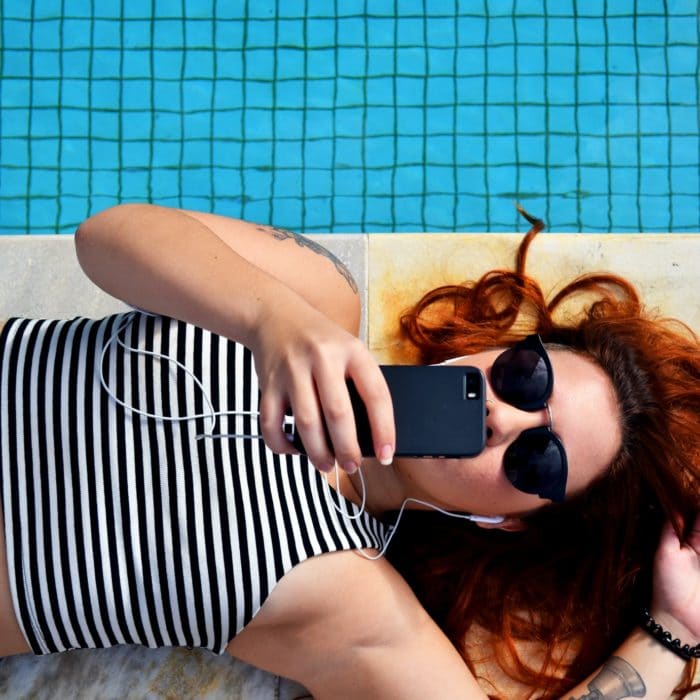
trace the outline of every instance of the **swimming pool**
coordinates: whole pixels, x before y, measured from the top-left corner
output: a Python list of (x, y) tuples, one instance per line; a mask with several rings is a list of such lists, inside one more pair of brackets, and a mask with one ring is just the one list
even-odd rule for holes
[(253, 0), (154, 0), (150, 4), (128, 0), (1, 0), (0, 233), (70, 232), (88, 215), (117, 202), (138, 200), (215, 211), (303, 231), (513, 231), (519, 224), (512, 202), (516, 199), (559, 231), (700, 231), (700, 163), (698, 89), (698, 0), (492, 0), (478, 3), (459, 0)]

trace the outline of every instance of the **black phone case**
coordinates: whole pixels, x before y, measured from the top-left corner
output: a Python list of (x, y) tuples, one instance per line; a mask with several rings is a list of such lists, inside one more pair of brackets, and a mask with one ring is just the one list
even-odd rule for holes
[[(485, 410), (483, 373), (477, 368), (468, 366), (442, 365), (420, 366), (398, 365), (380, 365), (392, 397), (396, 428), (396, 456), (427, 457), (470, 457), (480, 453), (485, 446)], [(367, 411), (352, 381), (347, 381), (353, 408), (360, 447), (364, 456), (375, 456)], [(305, 455), (304, 445), (295, 429), (292, 416), (287, 416), (284, 428), (295, 448)], [(326, 439), (331, 446), (330, 438), (326, 429)]]

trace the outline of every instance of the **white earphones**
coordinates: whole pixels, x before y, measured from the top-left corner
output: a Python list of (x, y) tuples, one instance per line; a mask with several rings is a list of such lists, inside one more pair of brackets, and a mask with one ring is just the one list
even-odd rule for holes
[[(127, 346), (117, 335), (132, 323), (137, 312), (158, 319), (158, 315), (139, 309), (128, 314), (124, 323), (120, 324), (104, 345), (100, 358), (100, 381), (103, 388), (113, 401), (134, 414), (166, 421), (188, 421), (203, 418), (212, 419), (210, 431), (196, 435), (196, 439), (224, 439), (228, 438), (245, 439), (262, 439), (262, 435), (238, 434), (215, 434), (216, 417), (227, 415), (258, 417), (259, 411), (216, 411), (202, 384), (190, 369), (174, 358), (163, 354)], [(196, 386), (201, 390), (204, 401), (210, 410), (204, 413), (181, 416), (167, 416), (147, 412), (127, 404), (116, 396), (109, 387), (105, 378), (103, 368), (105, 355), (111, 344), (116, 341), (119, 346), (134, 354), (154, 357), (174, 363), (191, 377)], [(397, 518), (393, 525), (388, 526), (388, 533), (378, 554), (370, 556), (361, 550), (357, 552), (371, 561), (383, 557), (397, 529), (405, 509), (410, 502), (428, 507), (449, 517), (490, 524), (500, 524), (506, 519), (502, 516), (486, 516), (463, 513), (455, 513), (447, 511), (433, 504), (414, 498), (407, 498), (401, 504)], [(359, 468), (362, 501), (357, 514), (351, 515), (347, 510), (347, 499), (340, 500), (343, 495), (331, 487), (327, 480), (325, 492), (327, 501), (340, 515), (349, 520), (359, 519), (365, 513), (366, 497), (365, 479)], [(461, 358), (455, 358), (441, 364), (446, 364)], [(336, 463), (336, 478), (338, 475), (338, 467)], [(331, 492), (335, 493), (337, 498), (333, 498)], [(344, 503), (342, 509), (337, 503)]]

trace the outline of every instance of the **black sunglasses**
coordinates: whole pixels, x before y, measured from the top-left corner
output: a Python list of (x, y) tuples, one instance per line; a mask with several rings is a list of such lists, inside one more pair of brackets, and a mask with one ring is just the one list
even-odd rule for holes
[(551, 416), (547, 402), (551, 394), (553, 385), (553, 375), (551, 363), (540, 337), (535, 334), (527, 337), (499, 355), (493, 363), (490, 376), (491, 386), (498, 397), (505, 402), (522, 410), (533, 411), (546, 408), (550, 418), (550, 426), (525, 429), (507, 449), (504, 456), (504, 465), (506, 476), (515, 487), (524, 492), (557, 502), (564, 500), (568, 469), (566, 453), (563, 445), (552, 429)]

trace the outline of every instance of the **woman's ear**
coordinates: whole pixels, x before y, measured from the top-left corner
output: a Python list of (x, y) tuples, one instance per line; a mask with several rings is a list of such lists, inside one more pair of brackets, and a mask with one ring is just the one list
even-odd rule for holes
[(517, 532), (526, 529), (527, 525), (525, 521), (518, 517), (506, 517), (503, 521), (499, 523), (477, 522), (476, 525), (481, 528), (486, 529), (498, 529), (510, 532)]

